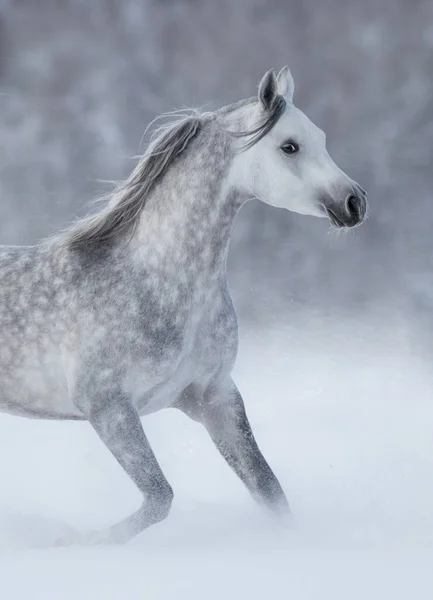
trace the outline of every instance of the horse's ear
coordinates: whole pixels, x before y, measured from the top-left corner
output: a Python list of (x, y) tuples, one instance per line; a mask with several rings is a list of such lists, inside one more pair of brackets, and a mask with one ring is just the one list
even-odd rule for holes
[(273, 104), (278, 94), (278, 87), (276, 75), (274, 69), (270, 69), (272, 70), (267, 71), (260, 82), (258, 94), (260, 102), (265, 110), (269, 110)]
[(288, 66), (284, 66), (279, 72), (277, 77), (277, 81), (278, 93), (284, 97), (288, 102), (293, 102), (294, 86), (294, 81)]

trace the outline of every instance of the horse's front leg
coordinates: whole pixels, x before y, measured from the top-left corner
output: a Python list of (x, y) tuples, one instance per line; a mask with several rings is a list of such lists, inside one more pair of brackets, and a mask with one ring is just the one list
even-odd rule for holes
[(142, 493), (143, 501), (141, 508), (128, 518), (112, 526), (105, 531), (90, 533), (65, 542), (66, 543), (121, 543), (127, 541), (151, 525), (163, 520), (169, 512), (173, 497), (172, 489), (165, 477), (155, 457), (143, 430), (138, 413), (130, 403), (119, 394), (108, 393), (103, 395), (96, 394), (92, 397), (88, 397), (80, 402), (80, 407), (100, 438)]
[(231, 377), (223, 382), (215, 383), (200, 397), (192, 387), (187, 390), (176, 407), (195, 420), (201, 422), (206, 428), (216, 446), (229, 465), (243, 482), (256, 501), (267, 506), (276, 512), (283, 513), (289, 513), (288, 503), (280, 484), (261, 452), (253, 435), (246, 413), (243, 400)]

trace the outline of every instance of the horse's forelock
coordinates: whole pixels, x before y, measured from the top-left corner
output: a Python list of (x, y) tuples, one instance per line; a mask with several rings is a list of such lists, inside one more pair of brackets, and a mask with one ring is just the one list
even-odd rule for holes
[(278, 121), (286, 109), (287, 103), (284, 97), (278, 94), (270, 107), (262, 112), (262, 115), (258, 123), (245, 131), (235, 132), (231, 134), (238, 138), (249, 138), (242, 147), (242, 151), (250, 148), (259, 142), (264, 137), (268, 134)]

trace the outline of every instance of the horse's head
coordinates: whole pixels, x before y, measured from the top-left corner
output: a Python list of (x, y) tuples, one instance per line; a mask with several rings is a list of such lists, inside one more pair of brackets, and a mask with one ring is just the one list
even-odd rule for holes
[(259, 102), (248, 105), (246, 109), (247, 117), (246, 148), (236, 156), (234, 167), (238, 181), (245, 192), (270, 205), (286, 208), (294, 212), (328, 218), (336, 228), (352, 228), (363, 222), (366, 214), (366, 192), (334, 163), (326, 149), (325, 134), (315, 125), (293, 103), (294, 82), (289, 70), (286, 66), (277, 77), (273, 69), (267, 72), (259, 84)]

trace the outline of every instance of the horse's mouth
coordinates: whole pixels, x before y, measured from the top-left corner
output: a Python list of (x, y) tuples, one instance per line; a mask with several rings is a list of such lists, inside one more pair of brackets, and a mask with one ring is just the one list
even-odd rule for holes
[(364, 214), (355, 216), (351, 218), (349, 218), (345, 221), (332, 210), (327, 207), (325, 207), (326, 214), (332, 226), (336, 229), (352, 229), (360, 225), (364, 222), (365, 218)]
[(337, 229), (341, 229), (349, 227), (349, 226), (344, 223), (332, 210), (325, 206), (325, 210), (329, 220), (332, 226)]

